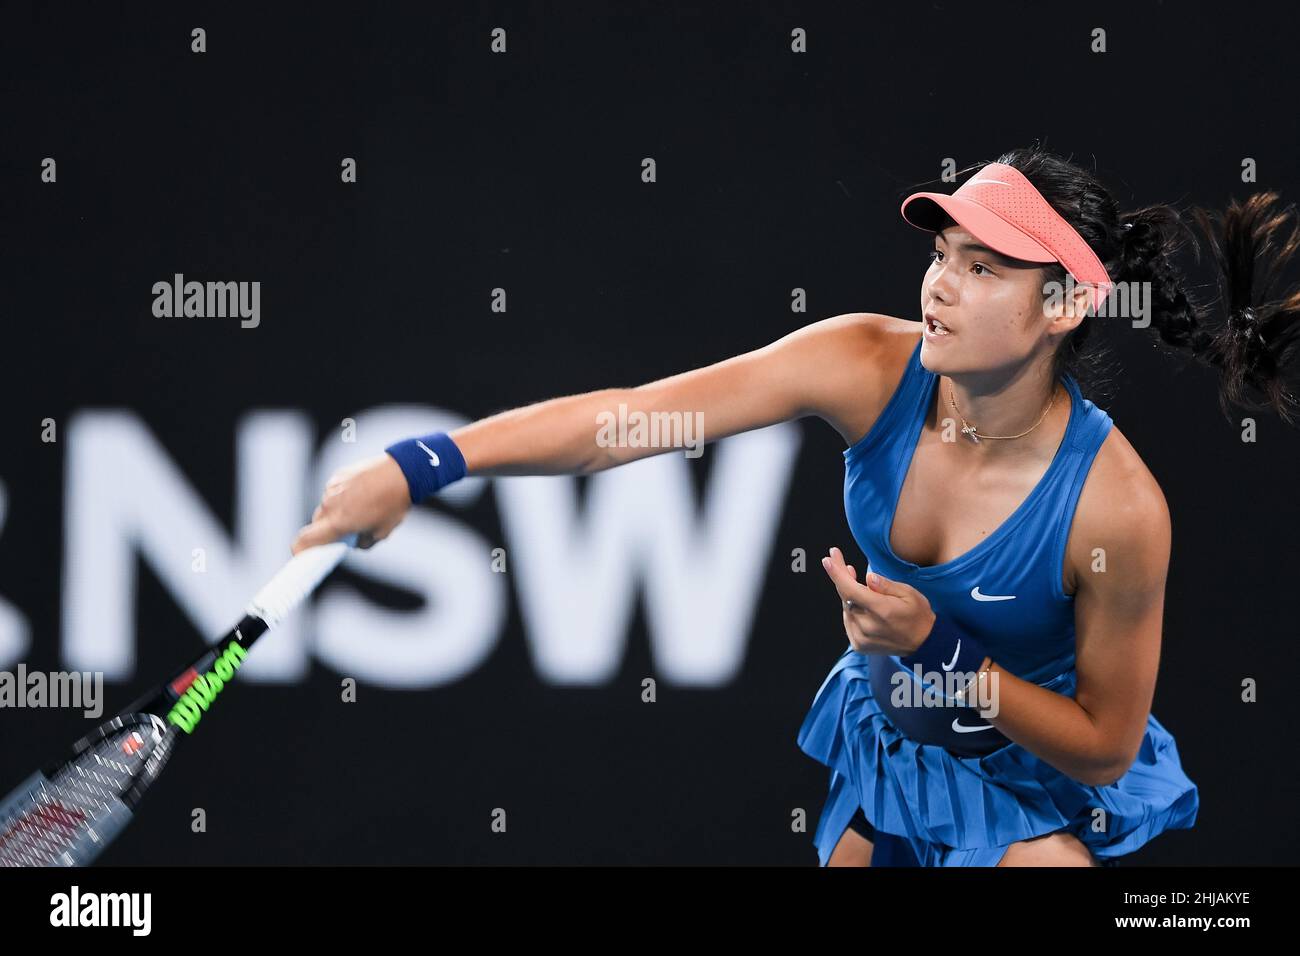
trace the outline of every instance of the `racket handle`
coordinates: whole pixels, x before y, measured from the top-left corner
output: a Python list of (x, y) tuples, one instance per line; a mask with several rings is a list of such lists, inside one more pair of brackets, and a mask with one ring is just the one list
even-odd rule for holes
[(339, 541), (308, 548), (291, 558), (269, 582), (259, 590), (245, 611), (250, 615), (262, 619), (269, 628), (273, 628), (309, 596), (343, 559), (357, 541), (357, 535), (351, 534)]

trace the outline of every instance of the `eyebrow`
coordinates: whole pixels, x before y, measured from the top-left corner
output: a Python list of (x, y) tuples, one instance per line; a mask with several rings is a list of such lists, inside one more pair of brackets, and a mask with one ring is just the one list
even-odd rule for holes
[[(961, 251), (969, 253), (983, 253), (1003, 264), (1010, 264), (1013, 260), (996, 251), (982, 244), (970, 242), (956, 243), (957, 248)], [(936, 240), (944, 241), (947, 244), (940, 233), (935, 233)]]

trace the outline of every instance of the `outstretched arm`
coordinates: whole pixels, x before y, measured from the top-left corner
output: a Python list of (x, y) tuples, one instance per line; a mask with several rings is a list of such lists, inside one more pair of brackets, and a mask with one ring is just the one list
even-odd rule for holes
[[(704, 367), (631, 388), (613, 388), (555, 398), (492, 415), (449, 433), (464, 459), (468, 474), (483, 476), (589, 474), (671, 450), (667, 447), (603, 447), (598, 438), (602, 413), (616, 413), (621, 403), (631, 412), (701, 414), (705, 443), (806, 415), (819, 415), (846, 435), (853, 402), (861, 403), (864, 370), (873, 368), (886, 336), (899, 320), (869, 313), (851, 313), (813, 323), (761, 348)], [(387, 453), (346, 468), (331, 477), (311, 523), (301, 530), (293, 546), (294, 552), (356, 531), (372, 541), (382, 540), (401, 521), (411, 504), (407, 483), (396, 461)]]

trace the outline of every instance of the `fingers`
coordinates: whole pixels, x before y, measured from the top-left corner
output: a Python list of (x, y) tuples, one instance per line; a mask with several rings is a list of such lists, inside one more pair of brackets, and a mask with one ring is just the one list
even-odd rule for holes
[[(335, 541), (343, 537), (345, 531), (330, 521), (317, 519), (300, 530), (292, 545), (291, 550), (295, 555), (304, 549)], [(388, 530), (380, 532), (370, 531), (357, 532), (356, 548), (367, 551), (375, 544), (387, 537)]]
[(872, 653), (881, 649), (874, 640), (874, 635), (865, 624), (866, 615), (862, 613), (860, 609), (855, 606), (854, 610), (842, 609), (842, 617), (845, 633), (850, 643), (854, 649), (861, 653)]
[(822, 559), (823, 566), (832, 580), (842, 600), (849, 600), (865, 609), (872, 609), (872, 603), (878, 596), (873, 594), (870, 588), (858, 582), (855, 570), (844, 563), (843, 556), (838, 548), (832, 548), (829, 556)]
[(305, 549), (337, 540), (341, 535), (340, 531), (329, 521), (314, 521), (300, 530), (291, 547), (292, 553), (296, 555)]
[[(386, 453), (339, 470), (328, 479), (319, 503), (312, 514), (310, 523), (300, 530), (291, 547), (294, 555), (306, 548), (333, 541), (356, 531), (358, 548), (367, 549), (387, 537), (409, 510), (409, 492), (401, 469)], [(396, 473), (396, 480), (392, 480), (389, 470)]]
[(822, 559), (823, 566), (833, 581), (842, 603), (842, 618), (845, 632), (853, 648), (861, 653), (870, 653), (881, 648), (876, 639), (883, 620), (878, 607), (873, 607), (871, 603), (880, 601), (880, 596), (873, 594), (869, 588), (858, 582), (855, 569), (850, 565), (846, 565), (838, 548), (832, 548), (830, 554)]

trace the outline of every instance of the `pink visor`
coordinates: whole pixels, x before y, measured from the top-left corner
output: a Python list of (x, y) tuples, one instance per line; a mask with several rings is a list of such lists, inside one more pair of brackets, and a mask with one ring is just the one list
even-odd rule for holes
[(1114, 286), (1103, 265), (1086, 241), (1063, 219), (1019, 170), (1001, 163), (988, 163), (951, 195), (931, 192), (912, 193), (904, 201), (899, 211), (909, 224), (930, 232), (938, 232), (944, 212), (986, 246), (1006, 256), (1031, 262), (1059, 262), (1073, 278), (1074, 283), (1090, 286), (1094, 312)]

